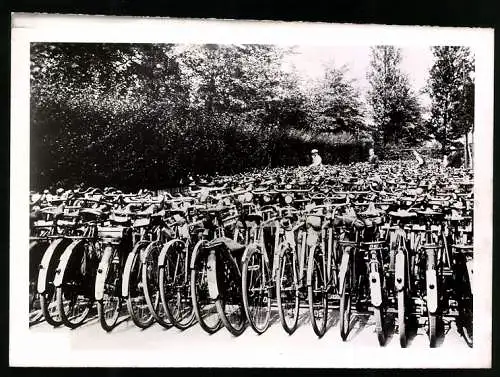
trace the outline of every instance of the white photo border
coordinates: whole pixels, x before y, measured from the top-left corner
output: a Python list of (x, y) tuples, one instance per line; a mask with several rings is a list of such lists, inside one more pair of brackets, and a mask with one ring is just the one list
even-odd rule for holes
[[(492, 243), (493, 141), (493, 29), (337, 24), (292, 22), (173, 19), (101, 16), (13, 14), (12, 32), (11, 132), (10, 239), (10, 366), (82, 366), (137, 367), (141, 366), (228, 367), (412, 368), (491, 368), (492, 336)], [(74, 348), (75, 333), (61, 332), (35, 334), (29, 330), (26, 304), (28, 271), (29, 164), (30, 42), (57, 42), (187, 43), (218, 43), (223, 44), (246, 43), (325, 46), (386, 45), (408, 46), (463, 45), (471, 47), (475, 57), (475, 199), (474, 223), (475, 261), (475, 287), (474, 308), (474, 348), (450, 351), (445, 348), (427, 349), (399, 349), (338, 347), (334, 349), (325, 346), (321, 339), (308, 349), (292, 349), (286, 346), (286, 337), (274, 339), (270, 336), (264, 348), (261, 343), (235, 338), (230, 347), (208, 337), (202, 341), (181, 335), (177, 344), (164, 344), (164, 349), (146, 342), (135, 347), (112, 349), (97, 345), (94, 350)]]

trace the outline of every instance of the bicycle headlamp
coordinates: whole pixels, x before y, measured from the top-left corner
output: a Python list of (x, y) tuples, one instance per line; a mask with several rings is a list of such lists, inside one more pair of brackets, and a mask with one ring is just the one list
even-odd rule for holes
[(238, 202), (243, 203), (245, 202), (245, 195), (243, 194), (239, 194), (237, 198)]
[(263, 201), (267, 203), (269, 203), (271, 201), (271, 197), (268, 195), (264, 195), (263, 197)]
[(253, 198), (253, 194), (250, 192), (248, 192), (244, 194), (244, 198), (245, 202), (251, 202)]
[(292, 185), (291, 187), (291, 184), (286, 184), (285, 188), (287, 189), (291, 189)]
[(293, 201), (293, 199), (291, 195), (286, 195), (284, 199), (285, 203), (287, 204), (291, 204)]
[(222, 203), (224, 204), (222, 205), (229, 206), (230, 206), (231, 202), (230, 202), (229, 198), (224, 198), (226, 199), (223, 199)]

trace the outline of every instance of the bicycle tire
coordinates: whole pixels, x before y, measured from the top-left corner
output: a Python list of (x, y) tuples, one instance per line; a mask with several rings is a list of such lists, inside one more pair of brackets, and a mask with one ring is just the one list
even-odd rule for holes
[(438, 322), (438, 318), (437, 314), (433, 313), (428, 313), (428, 327), (429, 345), (431, 348), (435, 348), (437, 344), (437, 334)]
[(407, 335), (407, 325), (408, 323), (406, 310), (407, 294), (404, 288), (402, 290), (398, 291), (397, 295), (398, 315), (398, 326), (399, 340), (401, 348), (406, 348), (408, 340)]
[(40, 302), (42, 309), (43, 316), (46, 322), (54, 327), (58, 327), (62, 325), (62, 320), (59, 311), (57, 303), (57, 296), (54, 287), (52, 287), (47, 289), (45, 293), (40, 294)]
[[(189, 269), (185, 267), (187, 263), (186, 259), (188, 258), (186, 246), (183, 241), (178, 239), (171, 241), (166, 245), (167, 249), (164, 255), (164, 260), (159, 262), (160, 267), (159, 274), (159, 285), (161, 301), (165, 312), (173, 326), (181, 330), (184, 330), (192, 326), (196, 319), (191, 294), (191, 284), (190, 280), (191, 276)], [(183, 309), (187, 307), (187, 310)]]
[[(344, 278), (340, 295), (340, 315), (339, 322), (340, 334), (343, 341), (346, 341), (350, 331), (351, 309), (352, 304), (351, 287), (351, 272), (349, 262), (346, 268), (346, 272)], [(343, 253), (349, 253), (348, 248)]]
[(151, 242), (146, 248), (145, 252), (145, 257), (142, 263), (141, 273), (142, 285), (146, 302), (149, 309), (155, 320), (162, 326), (167, 329), (172, 327), (172, 323), (168, 317), (161, 302), (159, 283), (159, 271), (158, 260), (161, 249), (160, 242)]
[[(298, 278), (297, 280), (297, 262), (296, 255), (293, 250), (289, 247), (281, 245), (280, 247), (279, 266), (276, 275), (276, 291), (278, 310), (280, 321), (284, 330), (290, 335), (294, 333), (298, 325), (299, 309)], [(292, 314), (291, 321), (287, 321), (288, 315), (291, 311)]]
[[(99, 320), (102, 329), (108, 332), (112, 331), (116, 325), (119, 315), (122, 303), (120, 288), (121, 271), (119, 263), (114, 263), (112, 262), (118, 258), (118, 249), (114, 247), (112, 251), (108, 256), (105, 250), (104, 254), (107, 260), (101, 261), (101, 266), (106, 266), (105, 276), (102, 282), (103, 287), (101, 287), (103, 294), (103, 298), (97, 301), (97, 308)], [(96, 289), (100, 289), (97, 286)]]
[[(311, 283), (308, 286), (308, 295), (309, 311), (311, 324), (316, 335), (320, 338), (325, 334), (328, 314), (328, 299), (327, 284), (325, 270), (326, 262), (324, 259), (324, 254), (318, 247), (311, 254), (309, 259), (307, 272), (308, 276), (307, 281)], [(319, 305), (319, 314), (321, 314), (321, 321), (316, 320), (315, 310)]]
[(247, 320), (243, 302), (241, 279), (241, 275), (235, 261), (228, 250), (224, 250), (218, 255), (217, 262), (217, 271), (215, 272), (217, 276), (217, 281), (219, 288), (219, 296), (215, 303), (219, 316), (227, 330), (234, 336), (240, 336), (244, 331)]
[[(92, 272), (93, 266), (89, 256), (86, 251), (88, 247), (95, 247), (89, 243), (80, 242), (73, 247), (72, 251), (64, 270), (60, 267), (58, 267), (63, 277), (60, 286), (56, 287), (57, 304), (62, 323), (69, 328), (74, 329), (80, 326), (87, 317), (93, 304), (94, 299), (92, 286), (95, 282)], [(87, 263), (92, 265), (86, 271), (87, 276), (83, 276), (81, 271), (82, 267), (82, 258), (88, 258)], [(78, 308), (82, 308), (80, 313), (76, 315), (69, 313), (73, 312), (78, 301)], [(67, 303), (68, 310), (65, 310), (65, 303)]]
[(124, 277), (123, 280), (128, 282), (127, 307), (128, 312), (134, 324), (138, 327), (142, 329), (148, 328), (154, 323), (155, 319), (148, 306), (145, 299), (142, 287), (142, 271), (140, 257), (140, 251), (145, 247), (147, 243), (142, 243), (136, 245), (127, 258), (131, 258), (129, 262), (130, 268), (124, 272), (129, 277)]
[(465, 306), (463, 302), (459, 303), (459, 307), (458, 309), (459, 313), (456, 324), (459, 332), (464, 339), (467, 344), (470, 348), (473, 348), (473, 324), (472, 303), (472, 299), (471, 302)]
[[(243, 303), (248, 321), (252, 329), (259, 335), (265, 332), (269, 326), (271, 310), (271, 293), (269, 263), (267, 262), (261, 249), (257, 245), (250, 247), (242, 268), (242, 283)], [(255, 301), (257, 304), (257, 313), (259, 309), (265, 311), (263, 321), (257, 321), (258, 318), (263, 318), (258, 315), (254, 316), (252, 308)], [(257, 284), (252, 284), (253, 281)]]
[(384, 321), (384, 310), (382, 306), (378, 307), (374, 307), (374, 314), (376, 326), (376, 330), (378, 342), (380, 346), (385, 346), (387, 337), (386, 335), (386, 331)]
[(62, 323), (57, 304), (57, 297), (54, 283), (54, 279), (59, 262), (59, 258), (66, 248), (71, 242), (67, 239), (55, 239), (46, 250), (43, 257), (40, 269), (44, 268), (45, 272), (43, 275), (39, 273), (38, 288), (42, 290), (40, 293), (40, 303), (45, 321), (54, 327), (59, 327)]
[(222, 328), (223, 324), (218, 314), (215, 301), (211, 300), (208, 293), (207, 278), (207, 254), (203, 251), (202, 247), (207, 241), (202, 240), (198, 242), (193, 251), (193, 257), (190, 282), (191, 286), (191, 294), (195, 316), (202, 329), (209, 334), (213, 334)]
[(30, 257), (29, 265), (30, 263), (29, 276), (29, 325), (30, 327), (40, 322), (43, 318), (43, 311), (40, 300), (40, 295), (37, 290), (37, 286), (39, 266), (43, 257), (45, 251), (49, 245), (47, 242), (35, 242), (30, 243), (29, 255)]

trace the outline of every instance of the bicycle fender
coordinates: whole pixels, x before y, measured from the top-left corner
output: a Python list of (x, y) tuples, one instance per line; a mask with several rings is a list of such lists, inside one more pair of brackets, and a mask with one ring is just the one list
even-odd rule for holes
[(127, 258), (123, 272), (122, 279), (122, 297), (127, 297), (129, 292), (128, 289), (133, 261), (134, 261), (134, 257), (137, 253), (138, 250), (140, 246), (148, 242), (149, 241), (138, 241), (134, 246), (132, 250), (127, 257)]
[(435, 313), (437, 309), (438, 304), (437, 291), (437, 279), (436, 270), (427, 270), (426, 273), (427, 300), (427, 308), (430, 313)]
[(341, 293), (343, 292), (345, 276), (350, 262), (350, 254), (348, 251), (344, 251), (343, 254), (342, 259), (339, 270), (339, 292)]
[(154, 242), (149, 242), (148, 245), (140, 250), (140, 259), (142, 264), (146, 263), (146, 259), (149, 254), (152, 247), (161, 242), (157, 241), (152, 241)]
[(74, 240), (65, 250), (61, 255), (54, 279), (54, 283), (53, 281), (55, 287), (59, 287), (61, 286), (65, 271), (66, 268), (72, 253), (76, 246), (82, 242), (81, 240)]
[(177, 238), (175, 239), (170, 240), (164, 244), (160, 252), (158, 259), (158, 267), (161, 268), (165, 266), (166, 255), (170, 247), (176, 242), (183, 242), (183, 241)]
[(308, 258), (306, 281), (307, 286), (311, 286), (312, 282), (312, 278), (314, 263), (314, 252), (310, 252)]
[(52, 257), (56, 249), (61, 243), (63, 239), (61, 238), (53, 241), (46, 250), (42, 258), (39, 268), (37, 290), (39, 294), (44, 294), (47, 286), (47, 277), (48, 271)]
[(396, 291), (400, 291), (404, 289), (406, 284), (405, 278), (406, 274), (405, 269), (405, 256), (404, 252), (400, 251), (396, 254), (395, 269), (395, 287)]
[(469, 281), (471, 289), (471, 293), (474, 294), (473, 277), (473, 262), (472, 260), (468, 260), (466, 263), (466, 265), (468, 273)]
[(371, 302), (373, 306), (378, 307), (382, 304), (382, 295), (381, 282), (380, 275), (377, 271), (372, 271), (369, 275), (370, 288)]
[(210, 253), (207, 260), (207, 282), (209, 294), (209, 297), (214, 300), (217, 300), (219, 296), (218, 284), (217, 283), (216, 257), (215, 253)]
[(103, 299), (105, 282), (106, 277), (109, 267), (110, 259), (112, 255), (113, 249), (111, 246), (107, 246), (105, 249), (97, 270), (95, 285), (95, 299), (99, 301)]
[(201, 240), (197, 242), (193, 249), (193, 250), (190, 263), (190, 268), (192, 271), (195, 267), (195, 264), (197, 256), (201, 247), (207, 243), (207, 241), (205, 240)]
[(129, 292), (128, 288), (129, 286), (130, 277), (132, 266), (136, 252), (136, 248), (135, 247), (129, 254), (126, 261), (122, 277), (122, 297), (127, 297)]

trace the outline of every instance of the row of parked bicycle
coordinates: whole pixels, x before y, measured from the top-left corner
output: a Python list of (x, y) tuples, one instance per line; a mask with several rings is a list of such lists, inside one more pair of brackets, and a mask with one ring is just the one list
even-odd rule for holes
[(351, 318), (356, 313), (373, 313), (379, 345), (385, 345), (389, 326), (397, 329), (401, 346), (406, 347), (410, 329), (421, 325), (428, 332), (430, 346), (434, 348), (445, 315), (452, 318), (469, 346), (473, 345), (473, 228), (473, 175), (465, 169), (444, 169), (433, 165), (417, 170), (407, 163), (383, 164), (375, 170), (364, 162), (347, 166), (325, 166), (318, 172), (300, 168), (268, 169), (258, 172), (201, 179), (175, 194), (141, 191), (131, 195), (114, 188), (60, 189), (55, 193), (31, 193), (30, 234), (30, 326), (44, 320), (54, 326), (78, 327), (96, 310), (103, 330), (112, 331), (123, 311), (122, 304), (126, 303), (127, 313), (138, 327), (145, 328), (156, 322), (165, 327), (187, 328), (197, 323), (210, 334), (225, 326), (235, 337), (243, 332), (247, 324), (260, 335), (270, 325), (271, 307), (277, 308), (282, 326), (291, 335), (297, 327), (301, 302), (307, 303), (313, 331), (320, 337), (325, 334), (331, 310), (339, 310), (340, 335), (345, 341), (352, 327)]

